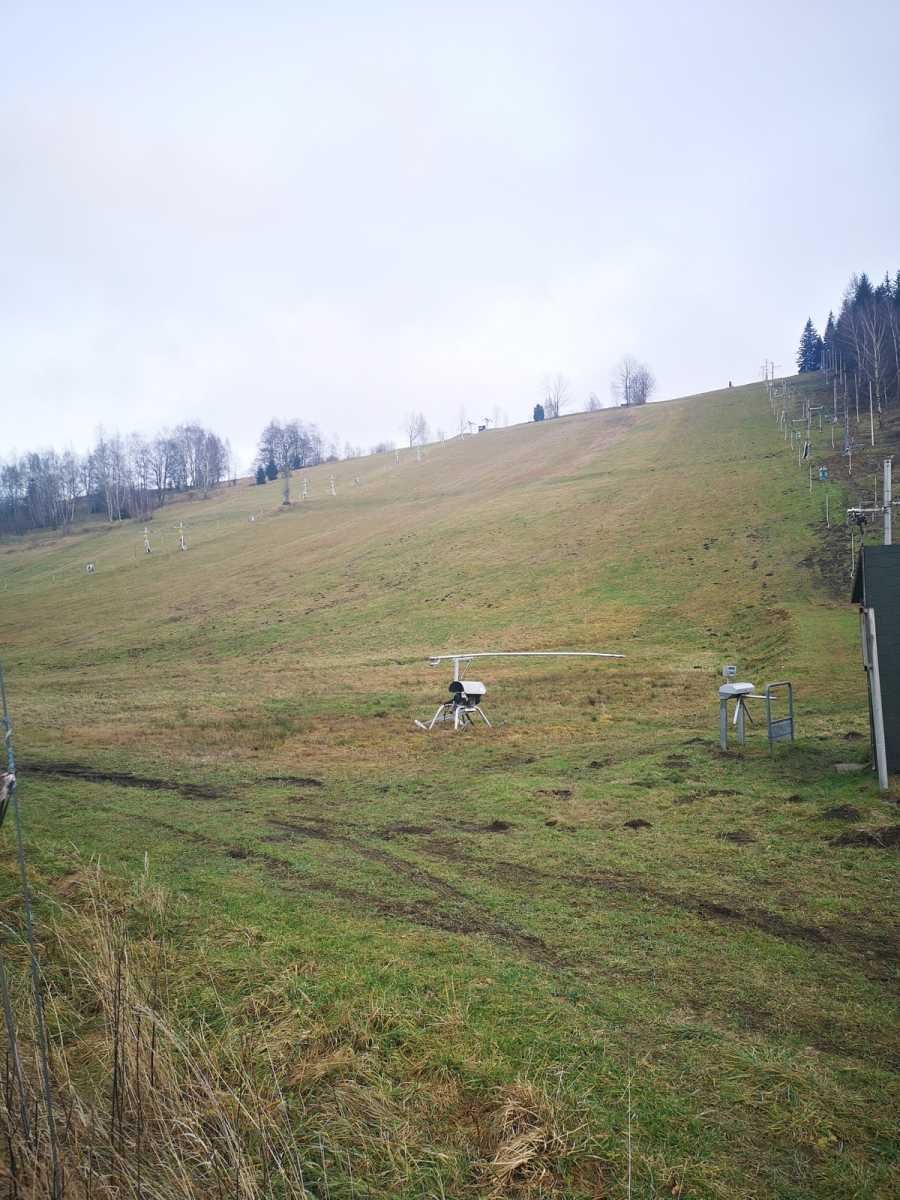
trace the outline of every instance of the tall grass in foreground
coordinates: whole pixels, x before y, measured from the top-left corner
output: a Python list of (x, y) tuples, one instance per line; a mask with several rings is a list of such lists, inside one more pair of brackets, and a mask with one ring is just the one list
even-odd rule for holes
[[(49, 1170), (48, 1135), (34, 1065), (24, 952), (12, 941), (3, 948), (12, 959), (26, 1095), (20, 1097), (8, 1048), (0, 1104), (0, 1140), (7, 1160), (0, 1184), (10, 1198), (189, 1200), (290, 1200), (401, 1195), (511, 1196), (606, 1195), (600, 1161), (591, 1151), (586, 1121), (562, 1117), (566, 1104), (525, 1080), (487, 1093), (470, 1089), (455, 1073), (410, 1056), (404, 1079), (387, 1072), (377, 1042), (384, 1030), (396, 1037), (391, 1013), (373, 1008), (330, 1024), (291, 1009), (282, 992), (264, 980), (237, 1006), (216, 994), (203, 1019), (178, 1015), (191, 1010), (175, 941), (186, 914), (144, 874), (131, 892), (93, 866), (82, 866), (65, 880), (66, 898), (44, 923), (42, 948), (52, 1049), (51, 1061), (62, 1176), (55, 1189)], [(587, 1187), (571, 1186), (573, 1173)]]
[[(274, 1071), (262, 1069), (251, 1057), (254, 1045), (217, 1036), (203, 1022), (191, 1030), (177, 1024), (168, 1011), (167, 994), (173, 980), (165, 935), (167, 897), (144, 885), (134, 906), (144, 918), (143, 937), (129, 936), (129, 910), (106, 884), (99, 870), (83, 875), (84, 903), (61, 908), (46, 930), (48, 1007), (54, 1044), (53, 1076), (63, 1157), (62, 1195), (82, 1197), (231, 1197), (242, 1200), (263, 1196), (306, 1197), (307, 1193), (285, 1099)], [(47, 1163), (46, 1120), (40, 1120), (37, 1094), (25, 1097), (28, 1109), (35, 1114), (27, 1137), (7, 1065), (2, 1116), (11, 1196), (27, 1197), (52, 1195)], [(28, 1016), (23, 1011), (19, 1029), (28, 1029)]]

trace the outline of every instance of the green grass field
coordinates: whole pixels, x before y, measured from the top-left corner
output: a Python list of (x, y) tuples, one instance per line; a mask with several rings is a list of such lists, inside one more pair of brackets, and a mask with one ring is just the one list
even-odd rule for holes
[[(748, 386), (637, 409), (584, 414), (430, 446), (421, 463), (408, 451), (309, 470), (310, 497), (281, 509), (281, 484), (238, 486), (164, 506), (150, 524), (154, 553), (143, 553), (143, 526), (131, 522), (0, 544), (0, 640), (13, 714), (27, 837), (47, 921), (56, 901), (79, 907), (88, 859), (125, 881), (148, 875), (174, 898), (166, 938), (177, 981), (169, 1000), (173, 1020), (251, 1041), (279, 1079), (314, 1197), (681, 1197), (886, 1197), (896, 1195), (896, 854), (843, 835), (895, 825), (898, 790), (882, 798), (870, 771), (841, 775), (834, 764), (868, 761), (867, 713), (845, 527), (824, 528), (824, 488), (840, 513), (848, 486), (867, 487), (888, 440), (855, 461), (852, 482), (826, 431), (816, 434), (814, 457), (831, 465), (833, 482), (813, 486), (779, 437), (761, 386)], [(493, 648), (621, 650), (624, 661), (488, 660), (469, 673), (486, 680), (492, 729), (424, 734), (413, 727), (443, 699), (450, 672), (427, 665), (428, 654)], [(753, 682), (794, 681), (799, 740), (771, 755), (757, 726), (743, 752), (719, 753), (716, 690), (725, 661)], [(96, 1015), (77, 1008), (50, 962), (63, 1040), (88, 1046)], [(4, 831), (4, 894), (15, 889), (11, 835)], [(180, 553), (176, 527), (183, 519), (190, 550)], [(132, 934), (147, 933), (135, 898)], [(258, 1195), (286, 1195), (264, 1179)]]

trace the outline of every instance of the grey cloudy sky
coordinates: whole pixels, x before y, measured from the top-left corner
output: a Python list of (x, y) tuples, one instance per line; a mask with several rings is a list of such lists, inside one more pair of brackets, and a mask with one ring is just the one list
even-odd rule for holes
[(662, 398), (758, 377), (764, 355), (789, 365), (808, 312), (821, 324), (853, 270), (900, 267), (900, 104), (897, 87), (900, 5), (874, 2), (630, 3), (253, 3), (103, 4), (0, 0), (0, 454), (50, 443), (84, 448), (98, 427), (147, 430), (197, 417), (231, 438), (241, 462), (248, 461), (260, 426), (270, 415), (299, 416), (360, 445), (400, 434), (404, 410), (421, 408), (433, 425), (455, 430), (460, 404), (475, 418), (500, 405), (514, 421), (528, 418), (546, 374), (563, 371), (580, 406), (592, 390), (607, 401), (611, 364), (624, 352), (636, 353), (655, 368)]

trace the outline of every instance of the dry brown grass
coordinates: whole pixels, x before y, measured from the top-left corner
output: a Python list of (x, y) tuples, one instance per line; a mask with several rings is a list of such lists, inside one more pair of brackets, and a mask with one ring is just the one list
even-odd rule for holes
[[(165, 940), (158, 934), (166, 922), (166, 895), (144, 885), (133, 908), (95, 869), (68, 876), (65, 891), (79, 903), (66, 903), (48, 927), (46, 941), (53, 1050), (52, 1067), (62, 1174), (56, 1194), (95, 1200), (127, 1196), (196, 1198), (218, 1196), (249, 1200), (271, 1195), (274, 1184), (285, 1198), (308, 1196), (283, 1093), (274, 1072), (260, 1071), (252, 1046), (224, 1039), (202, 1024), (189, 1028), (179, 1025), (168, 1010), (166, 994), (173, 981)], [(25, 1135), (8, 1082), (3, 1118), (10, 1195), (31, 1198), (52, 1196), (46, 1120), (33, 1122), (31, 1138)], [(136, 907), (146, 921), (144, 936), (135, 940), (127, 931)], [(36, 1094), (28, 1095), (29, 1108), (36, 1113), (40, 1107)]]
[[(544, 1091), (525, 1081), (518, 1081), (498, 1092), (486, 1116), (485, 1138), (490, 1156), (481, 1166), (484, 1182), (492, 1197), (536, 1197), (555, 1195), (563, 1188), (567, 1162), (576, 1152), (579, 1156), (582, 1174), (586, 1167), (590, 1140), (586, 1124), (572, 1126), (552, 1098)], [(598, 1188), (602, 1179), (600, 1159), (592, 1159)]]
[[(402, 1026), (403, 1015), (372, 1005), (326, 1021), (310, 1006), (300, 1016), (285, 998), (296, 994), (297, 970), (290, 969), (232, 1009), (222, 1022), (183, 1018), (188, 978), (169, 935), (184, 919), (166, 893), (151, 886), (145, 873), (132, 890), (82, 863), (55, 885), (55, 914), (46, 924), (42, 947), (52, 1048), (51, 1063), (61, 1166), (56, 1192), (50, 1175), (48, 1129), (40, 1098), (34, 1050), (27, 1040), (30, 1021), (24, 952), (19, 947), (19, 1036), (22, 1043), (30, 1130), (24, 1128), (13, 1076), (8, 1063), (0, 1119), (6, 1164), (0, 1177), (15, 1200), (65, 1196), (79, 1200), (205, 1200), (397, 1195), (439, 1172), (456, 1180), (455, 1196), (523, 1197), (563, 1195), (566, 1171), (578, 1155), (581, 1173), (590, 1140), (585, 1122), (566, 1118), (563, 1104), (527, 1080), (493, 1092), (487, 1100), (453, 1072), (434, 1072), (415, 1053), (415, 1031)], [(386, 1030), (410, 1044), (405, 1078), (387, 1071), (377, 1043)], [(245, 938), (246, 930), (221, 929), (218, 936)], [(461, 1019), (451, 998), (446, 1021)]]

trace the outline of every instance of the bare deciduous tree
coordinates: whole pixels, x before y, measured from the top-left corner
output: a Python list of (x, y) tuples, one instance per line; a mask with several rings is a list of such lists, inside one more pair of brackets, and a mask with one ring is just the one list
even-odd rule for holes
[(641, 363), (635, 373), (633, 381), (633, 404), (642, 405), (649, 401), (656, 386), (655, 377), (649, 367)]
[(68, 525), (74, 520), (80, 508), (84, 513), (104, 513), (110, 522), (136, 517), (146, 520), (154, 503), (161, 504), (167, 488), (198, 487), (205, 491), (218, 485), (227, 472), (230, 453), (227, 445), (213, 432), (196, 425), (180, 426), (171, 434), (162, 434), (150, 441), (138, 434), (108, 436), (99, 428), (94, 448), (82, 457), (69, 450), (59, 456), (54, 450), (25, 454), (19, 460), (0, 465), (0, 528), (17, 530)]
[(630, 355), (625, 355), (616, 366), (611, 383), (611, 391), (618, 404), (626, 406), (641, 405), (647, 403), (656, 386), (655, 378), (649, 368)]
[(407, 434), (410, 448), (419, 445), (424, 445), (428, 439), (428, 424), (422, 412), (409, 412), (404, 419), (404, 427)]
[(543, 389), (544, 396), (543, 403), (546, 419), (558, 417), (569, 402), (569, 384), (565, 376), (558, 372), (545, 378)]

